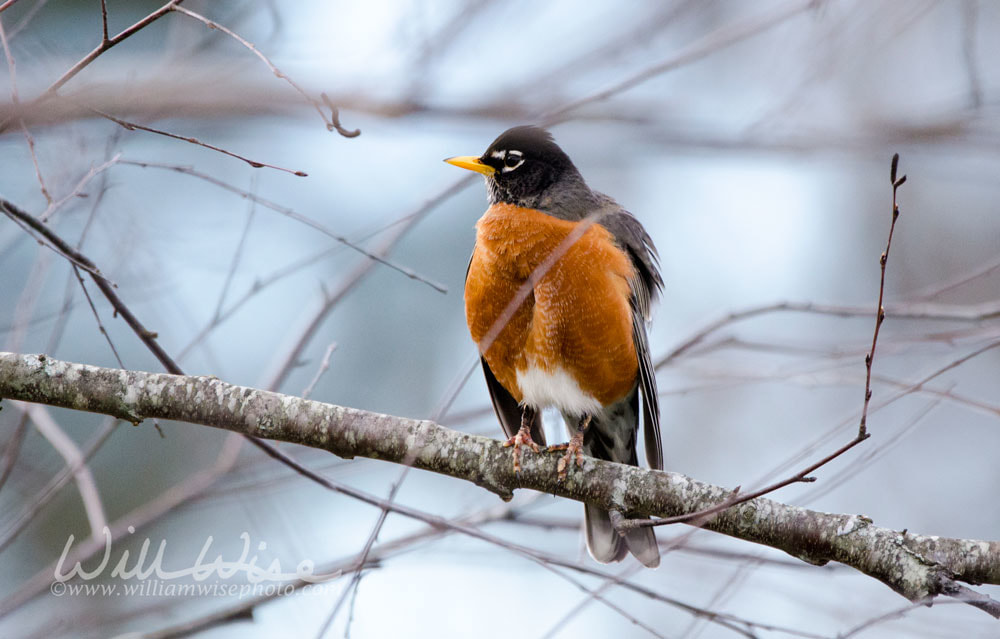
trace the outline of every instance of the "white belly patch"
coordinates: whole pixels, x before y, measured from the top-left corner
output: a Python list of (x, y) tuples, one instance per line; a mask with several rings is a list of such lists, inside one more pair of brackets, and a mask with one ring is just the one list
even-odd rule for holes
[(573, 415), (594, 414), (602, 408), (602, 404), (594, 397), (584, 392), (576, 381), (562, 367), (549, 371), (532, 366), (525, 370), (518, 370), (516, 380), (523, 398), (522, 403), (539, 409), (554, 407), (565, 413)]

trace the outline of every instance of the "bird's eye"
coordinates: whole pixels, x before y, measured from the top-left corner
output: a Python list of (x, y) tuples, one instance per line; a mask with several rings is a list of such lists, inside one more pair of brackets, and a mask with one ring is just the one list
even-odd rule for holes
[(523, 154), (519, 151), (508, 151), (505, 156), (504, 161), (504, 166), (506, 170), (512, 170), (521, 165), (524, 161)]

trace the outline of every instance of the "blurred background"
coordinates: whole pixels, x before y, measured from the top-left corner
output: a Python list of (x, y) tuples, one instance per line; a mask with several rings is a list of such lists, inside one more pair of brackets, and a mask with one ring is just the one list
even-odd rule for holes
[[(440, 161), (482, 151), (506, 127), (545, 123), (593, 187), (611, 195), (643, 221), (659, 249), (666, 286), (650, 332), (660, 387), (666, 468), (715, 484), (748, 489), (791, 474), (849, 441), (856, 432), (891, 209), (890, 157), (899, 151), (905, 183), (886, 273), (886, 318), (875, 358), (869, 440), (819, 472), (817, 483), (788, 487), (771, 498), (824, 511), (865, 514), (882, 527), (977, 540), (1000, 538), (1000, 439), (999, 354), (1000, 248), (1000, 5), (988, 1), (622, 2), (187, 2), (155, 19), (70, 77), (66, 73), (102, 41), (99, 0), (0, 2), (4, 45), (0, 196), (31, 212), (95, 263), (185, 372), (395, 415), (438, 419), (452, 428), (501, 437), (478, 369), (463, 383), (477, 356), (465, 327), (462, 288), (476, 220), (487, 206), (482, 181)], [(141, 635), (375, 637), (387, 636), (938, 637), (996, 636), (996, 621), (969, 606), (943, 600), (916, 608), (883, 585), (843, 566), (814, 567), (776, 551), (685, 527), (658, 529), (664, 558), (658, 570), (593, 563), (582, 546), (580, 504), (520, 491), (509, 505), (467, 482), (283, 444), (281, 450), (346, 486), (480, 529), (512, 548), (397, 515), (386, 516), (361, 572), (357, 563), (383, 511), (322, 488), (221, 431), (182, 423), (115, 424), (99, 416), (54, 409), (28, 413), (6, 401), (0, 414), (0, 635), (25, 637)], [(164, 370), (88, 280), (82, 289), (68, 263), (7, 218), (0, 220), (0, 339), (3, 349), (104, 366)], [(127, 551), (129, 567), (147, 543), (147, 567), (160, 546), (165, 570), (189, 569), (207, 543), (206, 560), (249, 561), (291, 572), (303, 561), (343, 576), (302, 592), (194, 596), (168, 592), (56, 595), (51, 575), (64, 547), (89, 570), (102, 563), (105, 522), (113, 533), (109, 567)], [(108, 29), (112, 37), (163, 6), (157, 2), (107, 0)], [(73, 455), (87, 457), (86, 471), (64, 471)], [(252, 586), (244, 573), (207, 581)], [(561, 424), (547, 414), (549, 439), (562, 440)], [(107, 570), (86, 583), (123, 584)], [(343, 133), (327, 130), (334, 104)]]

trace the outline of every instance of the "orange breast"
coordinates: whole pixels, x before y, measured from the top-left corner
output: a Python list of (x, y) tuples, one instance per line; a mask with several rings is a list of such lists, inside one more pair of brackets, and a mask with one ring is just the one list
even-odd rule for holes
[[(466, 315), (470, 331), (498, 381), (520, 402), (523, 398), (516, 375), (530, 367), (553, 373), (561, 368), (575, 380), (581, 390), (606, 405), (623, 398), (635, 385), (638, 365), (633, 337), (628, 280), (634, 273), (630, 258), (617, 248), (609, 231), (596, 224), (587, 225), (581, 235), (578, 222), (563, 221), (535, 210), (500, 204), (491, 206), (477, 224), (477, 238), (465, 288)], [(557, 251), (561, 254), (551, 267), (531, 287), (526, 299), (515, 309), (507, 308), (534, 271)], [(506, 310), (509, 318), (501, 329), (498, 321)], [(483, 341), (492, 335), (496, 336), (489, 345)]]

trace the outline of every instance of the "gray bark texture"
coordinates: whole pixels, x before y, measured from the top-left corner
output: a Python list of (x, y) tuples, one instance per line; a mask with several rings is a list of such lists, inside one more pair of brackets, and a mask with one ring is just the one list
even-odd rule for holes
[[(574, 467), (565, 481), (557, 481), (557, 455), (524, 454), (520, 475), (513, 473), (511, 451), (497, 440), (447, 429), (433, 422), (379, 414), (231, 384), (214, 377), (183, 376), (104, 368), (56, 360), (44, 355), (0, 353), (0, 397), (110, 415), (134, 423), (153, 417), (211, 426), (263, 438), (319, 448), (348, 459), (358, 456), (403, 464), (469, 481), (509, 500), (516, 488), (532, 489), (635, 516), (671, 517), (703, 510), (731, 498), (733, 490), (704, 483), (676, 473), (655, 471), (587, 458), (582, 468)], [(957, 584), (1000, 584), (1000, 541), (981, 541), (927, 536), (881, 528), (863, 515), (825, 513), (759, 498), (735, 506), (697, 522), (703, 528), (778, 549), (809, 563), (841, 562), (881, 581), (912, 602), (923, 602), (941, 594), (959, 597), (996, 616), (998, 603)]]

